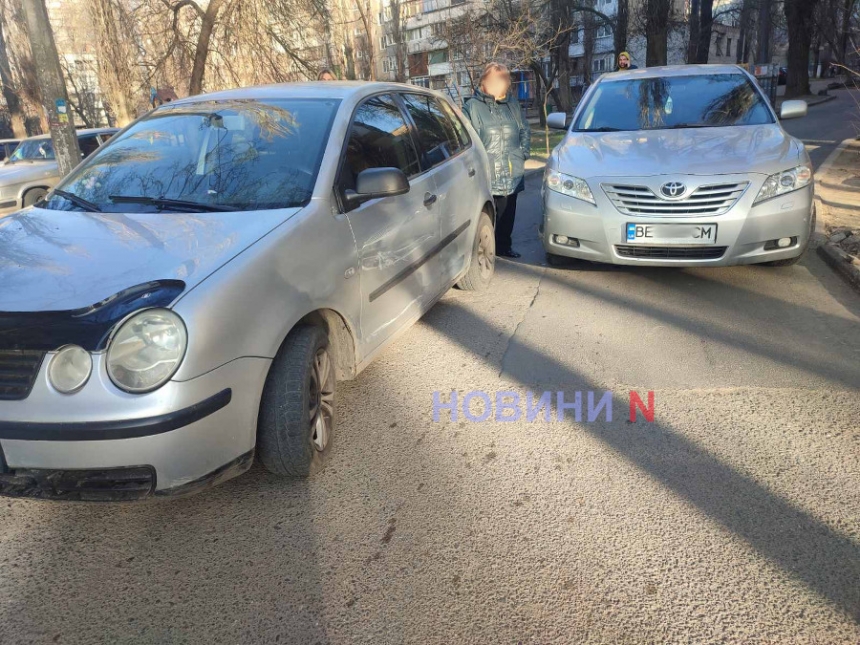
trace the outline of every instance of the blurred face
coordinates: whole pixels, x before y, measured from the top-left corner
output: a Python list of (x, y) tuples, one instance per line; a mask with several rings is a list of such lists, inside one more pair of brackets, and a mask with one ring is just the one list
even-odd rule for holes
[(630, 64), (630, 60), (627, 56), (622, 54), (619, 58), (619, 67), (622, 68), (628, 68)]
[(321, 75), (320, 80), (323, 81), (333, 81), (335, 80), (334, 76), (330, 73), (326, 72)]
[(492, 71), (485, 80), (482, 87), (485, 93), (498, 99), (505, 97), (507, 94), (511, 84), (510, 76), (507, 72), (497, 71)]

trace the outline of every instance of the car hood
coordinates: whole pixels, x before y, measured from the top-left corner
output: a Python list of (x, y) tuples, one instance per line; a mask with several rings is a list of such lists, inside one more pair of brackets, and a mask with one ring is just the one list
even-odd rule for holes
[(677, 174), (699, 174), (703, 175), (753, 173), (773, 174), (799, 161), (799, 147), (777, 124), (756, 126), (745, 126), (605, 133), (569, 133), (554, 152), (556, 167), (561, 172), (584, 178), (624, 176), (634, 177)]
[(10, 185), (27, 181), (35, 180), (47, 177), (55, 177), (59, 175), (59, 171), (56, 161), (22, 161), (11, 164), (0, 166), (0, 185)]
[(27, 312), (68, 311), (90, 306), (131, 287), (152, 281), (175, 280), (183, 282), (188, 290), (300, 210), (299, 208), (247, 212), (183, 213), (136, 213), (130, 214), (75, 212), (29, 208), (0, 220), (0, 312)]

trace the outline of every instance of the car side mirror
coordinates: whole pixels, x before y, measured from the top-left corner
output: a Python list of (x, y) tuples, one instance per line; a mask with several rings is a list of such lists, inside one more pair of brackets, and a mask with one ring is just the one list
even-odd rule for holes
[(346, 200), (352, 204), (358, 204), (377, 198), (402, 195), (410, 191), (408, 178), (400, 169), (391, 167), (382, 168), (369, 168), (359, 173), (356, 180), (356, 191), (348, 190), (345, 194)]
[(565, 130), (567, 129), (567, 114), (563, 112), (553, 112), (548, 115), (546, 121), (548, 127), (552, 129)]
[(808, 105), (806, 101), (802, 100), (787, 100), (782, 103), (780, 110), (780, 119), (783, 120), (802, 117), (806, 116), (808, 112)]

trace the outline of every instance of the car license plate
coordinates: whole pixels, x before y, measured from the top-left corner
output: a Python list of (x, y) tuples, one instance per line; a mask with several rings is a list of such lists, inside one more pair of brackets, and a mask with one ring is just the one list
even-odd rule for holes
[(717, 235), (717, 224), (656, 224), (626, 223), (626, 242), (634, 244), (663, 245), (702, 245), (715, 244)]

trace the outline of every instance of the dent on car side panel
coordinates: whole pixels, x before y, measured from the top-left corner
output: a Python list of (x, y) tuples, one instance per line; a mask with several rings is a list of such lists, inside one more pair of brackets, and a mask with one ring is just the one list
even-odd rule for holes
[(188, 348), (185, 360), (174, 378), (181, 381), (196, 377), (237, 358), (249, 356), (273, 358), (289, 330), (308, 313), (320, 309), (332, 309), (340, 314), (353, 331), (358, 330), (359, 290), (354, 240), (346, 216), (334, 214), (326, 201), (315, 201), (182, 297), (173, 308), (184, 319), (189, 330)]

